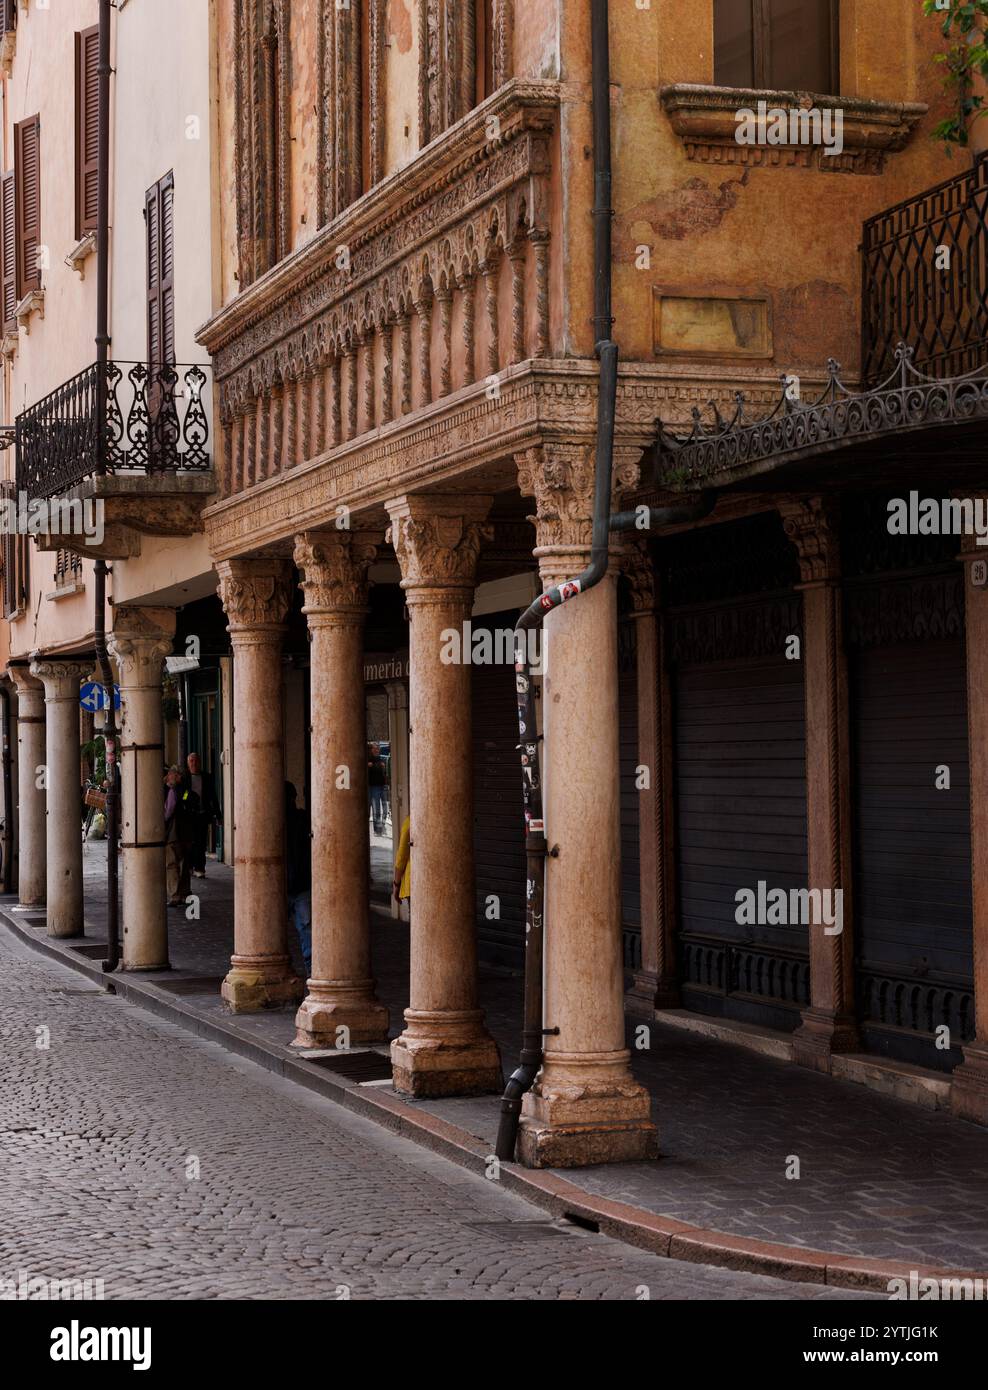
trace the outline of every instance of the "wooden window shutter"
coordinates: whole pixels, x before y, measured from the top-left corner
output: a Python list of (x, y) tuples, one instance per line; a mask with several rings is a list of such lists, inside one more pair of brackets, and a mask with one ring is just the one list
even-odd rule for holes
[(16, 292), (18, 300), (31, 290), (41, 289), (41, 272), (38, 260), (41, 236), (40, 139), (40, 117), (36, 115), (14, 125), (15, 168), (15, 192)]
[[(18, 535), (11, 529), (5, 527), (2, 546), (4, 615), (7, 619), (15, 615), (17, 609), (16, 542)], [(14, 500), (14, 483), (4, 480), (0, 485), (0, 496), (7, 501)]]
[(86, 233), (97, 228), (99, 104), (98, 79), (99, 45), (99, 27), (95, 26), (75, 34), (76, 63), (76, 235), (79, 239)]
[(4, 334), (14, 327), (17, 301), (16, 266), (16, 237), (15, 184), (14, 171), (9, 171), (0, 175), (0, 317)]
[(2, 14), (0, 14), (0, 19), (2, 19), (2, 32), (8, 32), (12, 31), (16, 28), (17, 12), (17, 0), (2, 0)]
[(147, 293), (148, 361), (150, 366), (175, 363), (174, 262), (174, 231), (173, 212), (174, 176), (170, 173), (147, 191), (145, 206), (147, 256)]

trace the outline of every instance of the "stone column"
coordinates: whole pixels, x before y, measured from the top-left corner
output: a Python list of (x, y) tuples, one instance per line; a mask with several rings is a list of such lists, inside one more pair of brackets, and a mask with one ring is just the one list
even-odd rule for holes
[(835, 502), (819, 497), (787, 497), (777, 501), (784, 528), (799, 555), (804, 625), (802, 658), (805, 678), (808, 888), (843, 892), (842, 932), (828, 936), (823, 923), (809, 923), (810, 1004), (793, 1038), (795, 1061), (818, 1070), (829, 1072), (832, 1054), (861, 1049), (854, 1003), (853, 921), (851, 882), (850, 739), (846, 654), (843, 638), (839, 532), (839, 518)]
[(291, 598), (291, 567), (285, 559), (264, 557), (219, 561), (220, 597), (228, 618), (234, 662), (234, 811), (235, 849), (234, 955), (222, 988), (222, 998), (233, 1012), (252, 1012), (299, 1002), (303, 985), (291, 968), (287, 945), (287, 906), (285, 876), (285, 809), (284, 786), (282, 641)]
[(123, 879), (123, 946), (121, 968), (125, 970), (156, 970), (169, 968), (166, 906), (162, 695), (161, 688), (163, 658), (171, 652), (176, 622), (174, 609), (123, 606), (113, 609), (113, 631), (108, 644), (116, 662), (122, 702), (121, 773), (121, 812)]
[[(573, 599), (547, 617), (543, 635), (544, 805), (549, 855), (546, 868), (544, 1025), (547, 1031), (544, 1064), (533, 1089), (524, 1099), (520, 1135), (521, 1161), (532, 1167), (574, 1166), (652, 1157), (657, 1145), (648, 1092), (633, 1079), (625, 1041), (620, 872), (618, 688), (616, 582), (613, 572), (594, 588)], [(589, 561), (593, 475), (593, 446), (580, 444), (531, 449), (518, 460), (521, 492), (537, 498), (537, 555), (545, 588), (578, 575)]]
[(951, 1109), (957, 1116), (988, 1126), (988, 575), (986, 571), (987, 553), (972, 534), (963, 537), (963, 558), (965, 569), (965, 593), (964, 597), (967, 667), (968, 733), (970, 780), (974, 991), (974, 1039), (963, 1046), (963, 1061), (952, 1072)]
[(46, 795), (42, 773), (46, 761), (44, 687), (41, 681), (31, 675), (28, 660), (10, 662), (7, 670), (17, 689), (18, 701), (17, 729), (18, 870), (18, 893), (20, 906), (35, 907), (45, 904), (47, 884)]
[(391, 1044), (396, 1089), (417, 1096), (480, 1094), (501, 1089), (499, 1050), (485, 1029), (477, 1000), (471, 720), (471, 670), (468, 663), (445, 663), (441, 658), (444, 631), (459, 631), (471, 614), (477, 556), (489, 530), (482, 524), (491, 504), (489, 497), (405, 496), (387, 504), (393, 522), (390, 534), (401, 568), (410, 616), (411, 944), (410, 1008), (405, 1013), (406, 1030)]
[[(404, 679), (387, 683), (391, 753), (390, 764), (390, 791), (394, 849), (397, 853), (400, 833), (405, 817), (409, 815), (409, 748), (408, 725), (408, 687)], [(409, 920), (409, 907), (407, 901), (398, 903), (392, 895), (390, 906), (393, 919)]]
[(350, 1044), (384, 1041), (388, 1033), (389, 1012), (375, 997), (370, 958), (367, 757), (362, 634), (367, 605), (367, 571), (376, 554), (378, 536), (341, 530), (297, 536), (294, 560), (301, 573), (311, 645), (312, 927), (312, 973), (306, 997), (296, 1017), (296, 1047), (338, 1047), (338, 1028), (346, 1027)]
[(638, 765), (647, 770), (649, 784), (638, 791), (641, 925), (641, 963), (626, 998), (626, 1009), (637, 1016), (650, 1018), (656, 1009), (679, 1007), (681, 1001), (676, 961), (675, 862), (673, 850), (673, 788), (671, 690), (664, 650), (664, 635), (652, 557), (647, 542), (637, 542), (628, 554), (623, 566), (631, 590), (636, 639), (638, 736)]
[[(47, 657), (35, 652), (31, 660), (30, 673), (44, 683), (46, 712), (47, 826), (47, 929), (50, 936), (64, 938), (80, 936), (84, 931), (79, 723), (80, 682), (91, 674), (93, 663)], [(108, 853), (114, 852), (114, 847), (108, 845)]]

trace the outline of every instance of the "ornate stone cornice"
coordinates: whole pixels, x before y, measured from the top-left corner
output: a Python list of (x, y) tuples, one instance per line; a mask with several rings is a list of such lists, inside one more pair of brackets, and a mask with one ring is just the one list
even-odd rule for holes
[(367, 573), (377, 554), (378, 535), (374, 532), (330, 531), (300, 533), (295, 539), (294, 562), (303, 575), (299, 586), (305, 595), (304, 613), (310, 617), (320, 614), (347, 612), (360, 614), (366, 611), (367, 595)]
[(228, 618), (231, 635), (252, 630), (281, 630), (287, 618), (291, 603), (291, 570), (289, 562), (274, 558), (221, 560), (217, 565), (220, 598)]
[(802, 583), (807, 584), (839, 579), (840, 575), (839, 511), (836, 502), (829, 498), (785, 496), (776, 500), (786, 534), (798, 552)]
[(483, 524), (492, 500), (484, 497), (412, 496), (395, 500), (388, 507), (393, 522), (387, 536), (394, 548), (402, 573), (402, 587), (406, 590), (427, 589), (472, 588), (475, 582), (477, 560), (483, 543), (493, 540), (493, 527)]

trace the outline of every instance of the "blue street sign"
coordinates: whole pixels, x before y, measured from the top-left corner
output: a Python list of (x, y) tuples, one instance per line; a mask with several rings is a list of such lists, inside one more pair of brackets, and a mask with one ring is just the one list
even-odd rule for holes
[[(106, 709), (107, 703), (104, 687), (96, 682), (88, 682), (82, 686), (80, 693), (80, 706), (89, 712), (94, 713)], [(120, 686), (114, 685), (114, 710), (119, 710), (121, 706)]]

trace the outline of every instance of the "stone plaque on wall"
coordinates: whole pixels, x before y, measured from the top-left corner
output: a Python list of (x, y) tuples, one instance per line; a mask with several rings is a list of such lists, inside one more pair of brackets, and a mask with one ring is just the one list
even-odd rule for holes
[(710, 357), (771, 358), (773, 350), (770, 304), (767, 298), (748, 295), (701, 296), (667, 292), (653, 288), (653, 339), (655, 353)]

